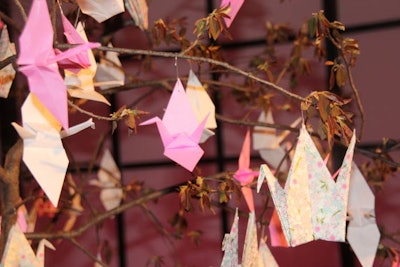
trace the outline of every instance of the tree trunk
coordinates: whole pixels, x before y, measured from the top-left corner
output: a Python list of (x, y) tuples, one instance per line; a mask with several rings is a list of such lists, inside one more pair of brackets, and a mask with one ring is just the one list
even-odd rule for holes
[(22, 140), (18, 140), (16, 144), (15, 143), (8, 152), (5, 160), (4, 167), (0, 167), (1, 200), (1, 210), (2, 218), (1, 225), (0, 248), (0, 255), (2, 256), (8, 236), (9, 231), (14, 224), (16, 223), (17, 219), (17, 206), (20, 201), (19, 184), (20, 162), (21, 162), (23, 145)]

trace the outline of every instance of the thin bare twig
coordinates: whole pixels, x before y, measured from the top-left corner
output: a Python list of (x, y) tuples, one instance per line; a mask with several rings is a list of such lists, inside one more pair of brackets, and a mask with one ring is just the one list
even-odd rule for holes
[(0, 70), (7, 66), (8, 65), (14, 62), (15, 62), (15, 61), (17, 57), (16, 55), (12, 55), (8, 57), (1, 61), (0, 62)]
[(360, 131), (358, 131), (358, 139), (361, 140), (362, 138), (365, 126), (365, 113), (363, 105), (360, 96), (359, 92), (355, 84), (351, 70), (350, 65), (344, 53), (343, 48), (332, 36), (327, 36), (330, 41), (334, 44), (339, 51), (345, 65), (346, 70), (349, 81), (350, 87), (353, 93), (356, 100), (357, 106), (360, 113), (361, 118), (361, 122)]
[[(101, 94), (106, 95), (112, 94), (120, 92), (125, 91), (147, 87), (155, 87), (160, 86), (169, 90), (172, 91), (173, 88), (168, 84), (176, 81), (176, 77), (170, 77), (172, 78), (167, 78), (159, 80), (140, 81), (136, 81), (120, 86), (109, 88), (101, 91)], [(241, 86), (236, 84), (218, 81), (206, 79), (201, 79), (202, 83), (205, 84), (221, 87), (224, 87), (234, 89), (238, 91), (244, 92), (248, 92), (250, 88)], [(183, 82), (187, 81), (187, 77), (182, 77), (179, 79)]]
[[(248, 78), (256, 81), (269, 87), (282, 93), (282, 94), (300, 101), (305, 101), (305, 98), (301, 96), (291, 92), (273, 83), (260, 78), (256, 76), (251, 73), (245, 71), (226, 62), (208, 58), (187, 55), (180, 53), (149, 50), (119, 48), (102, 46), (95, 49), (102, 51), (110, 51), (115, 52), (120, 54), (131, 55), (144, 55), (156, 57), (173, 58), (177, 58), (190, 60), (198, 62), (203, 62), (222, 67), (235, 73), (239, 74)], [(57, 44), (57, 48), (65, 49), (73, 47), (75, 45), (67, 44)]]
[(77, 105), (72, 102), (73, 101), (68, 100), (68, 105), (72, 107), (80, 112), (89, 116), (100, 120), (111, 121), (115, 121), (116, 119), (110, 117), (102, 116), (96, 114), (92, 112), (90, 112), (86, 110), (81, 108)]
[(112, 217), (129, 209), (137, 206), (152, 200), (160, 198), (160, 197), (173, 192), (177, 192), (179, 185), (175, 185), (156, 191), (146, 194), (141, 197), (125, 203), (114, 209), (107, 211), (96, 216), (88, 222), (79, 228), (75, 230), (66, 232), (62, 231), (52, 232), (45, 232), (41, 233), (37, 232), (30, 233), (26, 233), (27, 239), (43, 239), (41, 238), (49, 239), (72, 238), (78, 237), (92, 227), (100, 223), (106, 219)]
[(356, 101), (360, 114), (361, 118), (361, 122), (359, 134), (358, 139), (361, 140), (364, 132), (365, 124), (366, 117), (365, 119), (365, 113), (364, 109), (360, 96), (359, 92), (355, 84), (352, 73), (350, 69), (350, 66), (346, 58), (343, 56), (347, 72), (350, 85), (351, 88), (355, 97)]
[(289, 126), (272, 123), (268, 123), (262, 122), (256, 121), (258, 122), (250, 121), (237, 120), (229, 118), (228, 118), (219, 114), (217, 114), (215, 115), (217, 120), (233, 124), (243, 125), (250, 126), (259, 126), (264, 127), (273, 128), (281, 130), (287, 130), (295, 133), (299, 133), (299, 128), (294, 128)]
[(24, 22), (27, 20), (27, 15), (24, 9), (24, 8), (19, 0), (14, 0), (15, 5), (18, 7), (20, 13), (22, 18), (23, 18)]
[(13, 19), (4, 13), (5, 12), (0, 11), (0, 16), (3, 21), (8, 25), (13, 27), (16, 32), (19, 33), (21, 32), (21, 29), (19, 25), (17, 25)]
[(199, 42), (199, 41), (197, 38), (190, 46), (181, 52), (179, 53), (183, 55), (185, 54), (195, 47)]
[(85, 254), (95, 262), (99, 264), (104, 267), (105, 267), (109, 266), (103, 262), (94, 255), (89, 250), (84, 247), (77, 241), (73, 238), (68, 238), (68, 240)]

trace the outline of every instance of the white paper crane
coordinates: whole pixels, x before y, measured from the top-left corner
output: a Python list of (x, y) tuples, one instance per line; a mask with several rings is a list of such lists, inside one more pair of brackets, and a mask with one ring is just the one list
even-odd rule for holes
[[(100, 61), (97, 65), (97, 70), (94, 78), (96, 83), (94, 85), (98, 87), (103, 90), (117, 86), (122, 86), (125, 82), (125, 74), (122, 68), (121, 60), (120, 62), (117, 52), (107, 51), (104, 58), (101, 58)], [(107, 47), (113, 47), (110, 42)]]
[(22, 127), (14, 122), (12, 124), (24, 142), (23, 155), (23, 160), (34, 177), (55, 207), (57, 207), (66, 172), (69, 162), (62, 143), (61, 138), (78, 132), (86, 128), (95, 126), (92, 119), (70, 128), (66, 131), (60, 132), (61, 126), (59, 123), (33, 94), (29, 94), (21, 108), (23, 124)]
[(238, 224), (239, 218), (238, 213), (238, 209), (236, 209), (233, 223), (231, 227), (230, 233), (226, 233), (222, 244), (222, 250), (224, 251), (224, 255), (222, 260), (221, 267), (231, 267), (238, 266)]
[(95, 19), (97, 22), (101, 23), (110, 18), (116, 15), (125, 11), (124, 4), (123, 0), (76, 0), (79, 6), (83, 13), (88, 15)]
[(101, 189), (100, 198), (105, 209), (108, 210), (118, 207), (120, 205), (123, 195), (123, 190), (121, 187), (121, 174), (115, 162), (109, 149), (106, 149), (102, 157), (100, 164), (100, 168), (97, 174), (98, 176), (98, 180), (91, 180), (90, 184), (97, 186)]
[[(274, 169), (277, 169), (282, 160), (285, 156), (287, 152), (282, 143), (290, 133), (289, 131), (284, 131), (278, 135), (276, 129), (256, 126), (253, 132), (253, 149), (259, 151), (261, 157), (268, 165)], [(269, 110), (266, 115), (263, 110), (260, 114), (258, 120), (260, 122), (274, 124), (273, 116), (271, 110)], [(288, 167), (288, 161), (284, 160), (279, 170), (286, 171)], [(301, 122), (301, 118), (297, 118), (290, 126), (295, 127)]]
[[(87, 53), (89, 59), (90, 65), (89, 67), (80, 69), (77, 73), (69, 70), (65, 70), (65, 76), (64, 80), (66, 85), (68, 89), (68, 93), (73, 97), (91, 100), (106, 103), (104, 104), (110, 105), (109, 101), (102, 95), (95, 90), (94, 83), (94, 79), (97, 69), (97, 64), (94, 56), (92, 50), (88, 50)], [(84, 30), (83, 26), (80, 21), (77, 25), (76, 31), (84, 42), (88, 42), (88, 39)]]
[(349, 215), (349, 223), (347, 229), (347, 239), (349, 243), (363, 267), (372, 267), (373, 265), (380, 238), (380, 234), (375, 217), (375, 197), (368, 184), (356, 164), (353, 163), (351, 176), (350, 179), (350, 183), (348, 205), (347, 211)]
[(207, 92), (192, 70), (190, 70), (187, 84), (186, 89), (186, 94), (197, 119), (200, 123), (208, 114), (208, 117), (201, 137), (199, 143), (205, 142), (210, 136), (214, 135), (213, 129), (217, 127), (215, 116), (215, 106)]

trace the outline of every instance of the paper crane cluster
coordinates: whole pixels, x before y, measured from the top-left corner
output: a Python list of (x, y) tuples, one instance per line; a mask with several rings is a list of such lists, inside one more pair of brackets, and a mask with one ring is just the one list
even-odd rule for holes
[(255, 212), (250, 212), (249, 215), (244, 243), (241, 264), (239, 264), (238, 249), (239, 240), (238, 236), (239, 232), (239, 220), (238, 211), (236, 208), (233, 224), (232, 224), (230, 233), (225, 234), (222, 247), (224, 254), (221, 265), (221, 267), (239, 267), (237, 266), (247, 267), (251, 266), (258, 267), (279, 267), (263, 238), (259, 241), (257, 237), (257, 230), (255, 216)]
[[(66, 41), (76, 47), (63, 51), (53, 48), (54, 34), (46, 0), (33, 0), (27, 20), (19, 39), (19, 48), (17, 62), (19, 69), (27, 78), (30, 93), (22, 105), (22, 126), (14, 122), (13, 126), (23, 140), (23, 161), (55, 208), (57, 208), (69, 161), (63, 146), (62, 138), (72, 135), (88, 127), (95, 127), (92, 119), (72, 127), (68, 123), (67, 96), (110, 104), (104, 96), (96, 91), (95, 87), (102, 89), (124, 85), (125, 75), (117, 54), (112, 52), (106, 52), (97, 63), (91, 49), (98, 47), (101, 44), (89, 42), (82, 23), (78, 22), (75, 28), (63, 13), (60, 3), (60, 16)], [(166, 117), (168, 133), (163, 138), (166, 148), (166, 154), (185, 167), (192, 170), (204, 152), (198, 145), (214, 133), (210, 130), (216, 128), (213, 103), (195, 75), (191, 71), (185, 95), (184, 89), (177, 93), (179, 103), (182, 99), (187, 105), (181, 114), (189, 114), (183, 128), (179, 128), (177, 132), (169, 124), (172, 120)], [(101, 22), (127, 10), (138, 27), (144, 30), (148, 28), (148, 10), (146, 0), (114, 0), (106, 1), (78, 0), (77, 2), (82, 12)], [(120, 174), (109, 152), (105, 150), (98, 176), (100, 180), (94, 180), (90, 183), (101, 188), (100, 198), (107, 210), (117, 207), (124, 195), (119, 182)], [(15, 261), (15, 266), (26, 266), (24, 258), (36, 266), (42, 266), (31, 257), (29, 250), (24, 246), (26, 252), (21, 252), (15, 245), (15, 240), (26, 241), (18, 225), (9, 232), (8, 246), (3, 257), (2, 266), (14, 266), (9, 261)], [(10, 42), (6, 25), (0, 22), (0, 56), (2, 61), (16, 55), (15, 46)], [(0, 70), (0, 96), (7, 99), (15, 74), (14, 67), (10, 64)], [(65, 229), (70, 229), (82, 209), (79, 198), (74, 197), (72, 211)], [(181, 153), (182, 147), (196, 153), (194, 161), (191, 154)], [(28, 221), (19, 218), (20, 225), (26, 230)], [(65, 72), (63, 77), (60, 72), (61, 68)]]
[(345, 228), (351, 165), (355, 141), (354, 134), (349, 146), (338, 175), (336, 182), (329, 172), (324, 162), (314, 144), (303, 124), (300, 134), (296, 149), (286, 183), (284, 188), (281, 187), (278, 181), (272, 174), (267, 165), (262, 165), (258, 182), (258, 189), (260, 188), (262, 181), (266, 178), (277, 210), (287, 242), (291, 246), (296, 246), (308, 242), (312, 240), (321, 239), (329, 241), (345, 241)]
[[(268, 164), (261, 164), (257, 184), (257, 190), (259, 192), (265, 178), (276, 209), (273, 214), (270, 223), (271, 246), (293, 247), (319, 239), (328, 241), (343, 242), (347, 239), (363, 267), (372, 267), (380, 239), (380, 233), (376, 224), (374, 208), (374, 196), (365, 179), (353, 161), (353, 157), (355, 142), (355, 132), (351, 140), (341, 166), (337, 172), (332, 175), (326, 165), (327, 159), (322, 158), (303, 122), (301, 127), (295, 151), (291, 158), (291, 163), (285, 185), (283, 189)], [(237, 235), (237, 212), (230, 234), (226, 234), (223, 245), (224, 257), (221, 266), (263, 266), (259, 261), (259, 252), (262, 243), (257, 249), (257, 243), (253, 244), (249, 242), (248, 236), (251, 231), (256, 232), (256, 226), (250, 223), (254, 218), (254, 205), (252, 192), (249, 186), (257, 172), (250, 169), (250, 131), (247, 130), (239, 160), (239, 168), (233, 176), (242, 186), (242, 193), (249, 208), (250, 215), (242, 261), (241, 265), (238, 264), (237, 248), (238, 244)], [(264, 149), (266, 144), (269, 149), (276, 149), (281, 141), (285, 138), (284, 133), (278, 136), (275, 131), (263, 131), (260, 126), (255, 128), (253, 135), (254, 142), (258, 142), (253, 148)], [(269, 257), (268, 266), (277, 266), (275, 261)], [(262, 112), (259, 120), (265, 120), (265, 116)], [(346, 220), (350, 221), (346, 230)], [(247, 251), (252, 251), (250, 257)], [(253, 260), (248, 261), (248, 256)]]
[[(330, 241), (344, 242), (346, 237), (363, 266), (372, 266), (380, 237), (379, 231), (376, 225), (374, 210), (374, 197), (365, 180), (353, 161), (353, 157), (355, 142), (355, 135), (354, 133), (340, 168), (335, 174), (331, 175), (326, 165), (326, 160), (322, 159), (311, 137), (303, 124), (301, 128), (297, 144), (285, 184), (283, 189), (266, 163), (261, 165), (257, 186), (258, 192), (265, 178), (277, 212), (271, 220), (271, 224), (277, 224), (282, 228), (284, 239), (283, 246), (296, 246), (319, 239)], [(347, 214), (351, 216), (346, 236), (346, 226)], [(270, 234), (275, 235), (275, 231)]]
[[(251, 186), (254, 178), (258, 176), (257, 192), (266, 178), (275, 207), (270, 226), (271, 245), (297, 246), (318, 239), (343, 242), (347, 239), (363, 267), (372, 267), (380, 237), (379, 229), (376, 224), (374, 208), (374, 195), (353, 160), (355, 141), (354, 134), (349, 145), (341, 167), (335, 175), (330, 173), (303, 123), (294, 153), (284, 163), (280, 162), (287, 152), (283, 143), (289, 132), (277, 135), (275, 130), (266, 130), (262, 127), (255, 127), (253, 133), (253, 149), (258, 150), (261, 157), (267, 164), (262, 164), (259, 171), (250, 170), (250, 129), (246, 132), (238, 164), (238, 168), (233, 177), (240, 184), (243, 196), (249, 209), (249, 216), (241, 263), (238, 256), (238, 211), (236, 211), (230, 234), (225, 235), (223, 246), (224, 255), (221, 266), (278, 266), (266, 243), (265, 237), (258, 239), (253, 196)], [(24, 142), (23, 160), (54, 207), (57, 207), (69, 162), (61, 139), (95, 125), (91, 119), (73, 127), (69, 126), (67, 107), (67, 96), (100, 102), (110, 105), (109, 101), (94, 88), (104, 89), (124, 85), (125, 77), (117, 53), (106, 52), (97, 64), (92, 50), (101, 44), (89, 42), (81, 21), (74, 27), (64, 15), (60, 5), (62, 25), (67, 42), (76, 46), (63, 52), (53, 48), (53, 31), (46, 0), (33, 0), (30, 12), (19, 40), (19, 50), (17, 62), (19, 69), (27, 78), (30, 91), (22, 106), (22, 126), (16, 123), (12, 124)], [(155, 117), (144, 122), (140, 125), (156, 124), (164, 147), (164, 155), (189, 171), (193, 171), (204, 153), (199, 144), (204, 142), (214, 134), (212, 130), (217, 127), (214, 104), (194, 72), (190, 71), (186, 88), (177, 80), (162, 119)], [(21, 206), (18, 212), (18, 223), (11, 228), (0, 266), (44, 266), (44, 246), (55, 249), (47, 240), (41, 240), (36, 256), (23, 233), (28, 227), (25, 206)], [(76, 0), (82, 12), (101, 22), (127, 10), (137, 26), (143, 30), (148, 29), (148, 8), (145, 0)], [(121, 174), (113, 159), (110, 151), (106, 150), (101, 161), (97, 180), (91, 180), (91, 184), (101, 188), (100, 198), (106, 210), (118, 207), (123, 197), (123, 191), (120, 184)], [(16, 55), (15, 46), (9, 39), (7, 27), (0, 20), (0, 61)], [(0, 97), (7, 98), (15, 75), (14, 67), (10, 64), (0, 70)], [(226, 7), (228, 17), (224, 17), (226, 26), (230, 27), (245, 0), (222, 0), (220, 7)], [(66, 230), (70, 230), (82, 208), (79, 194), (73, 200), (74, 209)], [(283, 189), (270, 168), (288, 171), (286, 183)], [(272, 112), (260, 113), (259, 122), (273, 123)], [(281, 227), (283, 234), (280, 240), (275, 229)], [(295, 127), (302, 121), (299, 117), (291, 126)], [(59, 69), (64, 69), (65, 76), (61, 76)], [(349, 222), (346, 230), (346, 218)]]
[[(61, 51), (53, 48), (53, 38), (54, 34), (46, 0), (33, 0), (25, 26), (19, 38), (19, 51), (17, 62), (22, 73), (24, 73), (28, 81), (30, 93), (22, 106), (22, 127), (16, 123), (12, 124), (24, 142), (23, 160), (54, 206), (57, 207), (58, 201), (68, 165), (68, 159), (63, 147), (61, 138), (74, 134), (88, 127), (95, 127), (91, 119), (74, 127), (68, 127), (67, 93), (73, 97), (97, 101), (110, 104), (104, 96), (95, 91), (94, 81), (97, 65), (91, 49), (100, 46), (100, 44), (88, 42), (82, 23), (78, 22), (76, 29), (64, 15), (60, 5), (60, 15), (66, 39), (69, 43), (77, 46), (65, 51)], [(7, 97), (15, 71), (10, 64), (0, 72), (0, 92), (3, 97)], [(9, 41), (7, 29), (3, 24), (1, 34), (0, 55), (3, 59), (16, 53), (14, 47)], [(119, 73), (116, 77), (119, 84), (123, 85), (125, 77)], [(80, 1), (80, 4), (90, 6), (89, 1)], [(116, 65), (121, 64), (114, 55), (113, 60)], [(63, 69), (65, 74), (64, 79), (60, 73), (59, 68)], [(103, 74), (110, 70), (103, 68)]]
[(234, 220), (229, 234), (225, 234), (222, 246), (222, 250), (225, 252), (222, 260), (221, 267), (236, 267), (240, 266), (244, 267), (248, 267), (252, 266), (257, 267), (277, 267), (278, 265), (268, 247), (264, 237), (258, 240), (257, 235), (257, 227), (255, 217), (255, 207), (251, 185), (255, 177), (259, 175), (260, 172), (250, 169), (250, 154), (251, 146), (250, 129), (247, 129), (238, 161), (238, 168), (233, 177), (241, 185), (241, 191), (249, 210), (249, 217), (246, 232), (241, 263), (239, 265), (238, 254), (238, 220), (239, 220), (237, 208), (236, 210)]

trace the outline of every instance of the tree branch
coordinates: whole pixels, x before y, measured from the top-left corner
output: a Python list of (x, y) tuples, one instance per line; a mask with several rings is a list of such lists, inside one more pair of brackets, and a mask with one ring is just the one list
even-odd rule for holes
[(80, 244), (76, 239), (72, 238), (68, 238), (69, 241), (79, 249), (86, 255), (95, 262), (104, 267), (108, 267), (107, 266), (104, 262), (99, 259), (92, 253), (87, 249)]
[(1, 191), (1, 203), (2, 212), (1, 231), (2, 233), (0, 237), (0, 255), (2, 255), (7, 241), (9, 231), (14, 224), (16, 223), (17, 219), (17, 212), (15, 208), (21, 200), (19, 190), (19, 182), (20, 164), (22, 156), (23, 147), (23, 143), (20, 138), (10, 149), (7, 153), (4, 165), (2, 169), (0, 177)]
[(348, 62), (343, 56), (347, 72), (350, 85), (350, 86), (352, 90), (360, 113), (361, 119), (361, 124), (358, 139), (361, 140), (364, 132), (365, 124), (365, 113), (363, 105), (360, 97), (359, 92), (354, 82), (353, 76)]
[(1, 61), (0, 62), (0, 70), (7, 66), (8, 65), (14, 62), (15, 62), (15, 61), (17, 57), (16, 55), (12, 55), (8, 57)]
[[(145, 55), (154, 57), (175, 58), (185, 59), (199, 62), (203, 62), (211, 64), (222, 67), (233, 72), (241, 75), (256, 81), (278, 91), (282, 93), (282, 94), (300, 101), (305, 101), (306, 99), (299, 95), (293, 93), (271, 82), (269, 82), (239, 68), (229, 64), (229, 63), (213, 59), (202, 57), (193, 56), (187, 55), (180, 53), (148, 50), (120, 48), (102, 46), (95, 49), (102, 51), (110, 51), (118, 53), (121, 55), (123, 54), (128, 55)], [(69, 44), (57, 44), (56, 47), (62, 49), (66, 49), (76, 46)]]
[(137, 206), (152, 200), (158, 199), (159, 198), (170, 193), (177, 192), (177, 188), (182, 184), (179, 184), (146, 194), (139, 198), (133, 200), (129, 202), (125, 203), (114, 209), (106, 211), (96, 216), (91, 220), (87, 223), (83, 225), (79, 228), (75, 230), (66, 232), (62, 231), (52, 232), (45, 232), (41, 233), (37, 232), (30, 233), (26, 233), (26, 237), (29, 239), (56, 239), (65, 238), (69, 239), (78, 237), (79, 236), (92, 227), (100, 223), (106, 219), (112, 217), (129, 209)]
[(1, 18), (6, 24), (11, 26), (19, 33), (21, 32), (21, 28), (16, 24), (14, 20), (4, 13), (5, 12), (0, 11), (0, 16)]
[[(107, 95), (130, 90), (137, 88), (161, 86), (170, 90), (171, 92), (173, 88), (168, 84), (176, 81), (176, 77), (170, 77), (172, 78), (167, 78), (159, 80), (137, 81), (133, 82), (120, 86), (109, 88), (101, 91), (102, 95)], [(250, 89), (242, 86), (224, 82), (212, 80), (205, 79), (201, 79), (202, 84), (206, 84), (213, 85), (221, 87), (227, 87), (243, 92), (248, 92)], [(182, 81), (187, 81), (187, 77), (183, 77), (179, 79)]]
[(17, 6), (19, 10), (21, 15), (24, 22), (27, 20), (27, 15), (20, 1), (18, 0), (14, 0), (15, 5)]

